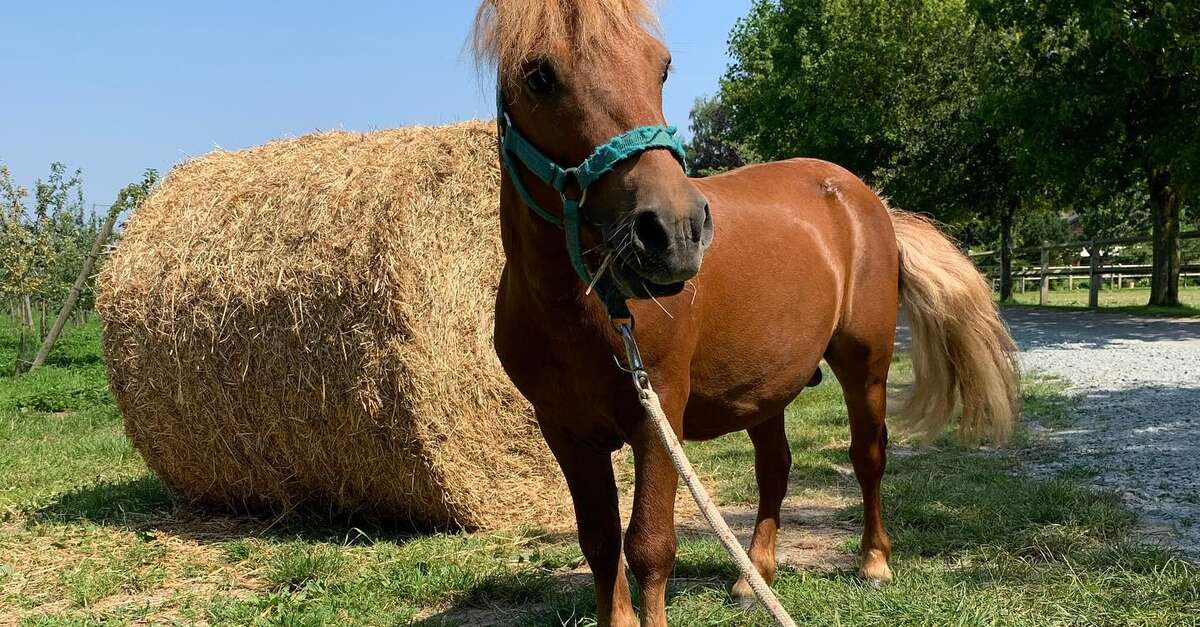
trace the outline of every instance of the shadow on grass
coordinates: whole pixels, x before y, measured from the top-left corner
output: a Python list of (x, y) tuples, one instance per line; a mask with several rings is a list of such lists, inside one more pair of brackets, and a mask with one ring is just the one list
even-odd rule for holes
[[(486, 582), (469, 590), (463, 598), (449, 607), (413, 624), (430, 627), (490, 625), (553, 626), (570, 625), (590, 625), (595, 623), (596, 607), (591, 574), (583, 567), (571, 571), (548, 574), (529, 588), (514, 588), (510, 585), (496, 589), (493, 582)], [(725, 556), (719, 545), (712, 541), (697, 541), (684, 538), (681, 542), (678, 556), (667, 593), (668, 606), (678, 598), (707, 595), (726, 599), (730, 588), (737, 576), (736, 569)], [(632, 573), (628, 573), (634, 605), (640, 607), (640, 591)]]
[(159, 530), (204, 543), (216, 543), (250, 538), (345, 543), (364, 537), (379, 541), (403, 542), (436, 534), (458, 534), (462, 531), (418, 525), (408, 521), (382, 520), (354, 514), (321, 513), (310, 510), (298, 510), (282, 515), (264, 511), (237, 511), (190, 502), (178, 498), (152, 473), (141, 477), (119, 481), (102, 481), (65, 492), (35, 512), (30, 522), (69, 522), (84, 521), (139, 532)]
[(36, 512), (34, 519), (40, 521), (67, 522), (84, 520), (103, 524), (134, 527), (138, 521), (165, 520), (177, 511), (175, 500), (156, 477), (148, 475), (139, 478), (122, 481), (103, 481), (71, 490), (60, 495), (53, 501)]
[(104, 360), (101, 355), (94, 353), (87, 353), (80, 351), (73, 351), (66, 353), (57, 350), (46, 359), (45, 367), (75, 368), (93, 366), (99, 364), (104, 364)]
[[(93, 321), (81, 326), (71, 323), (65, 329), (47, 360), (45, 366), (68, 368), (85, 367), (103, 363), (103, 357), (97, 349), (100, 343), (100, 326), (98, 322)], [(6, 316), (0, 316), (0, 377), (13, 377), (20, 344), (19, 326), (15, 320)], [(31, 358), (41, 343), (36, 337), (26, 335), (26, 353)]]
[[(1134, 516), (1122, 507), (1116, 495), (1089, 490), (1070, 477), (1039, 481), (1020, 476), (1011, 458), (975, 452), (943, 451), (922, 453), (898, 460), (889, 467), (889, 479), (884, 482), (885, 517), (890, 523), (895, 552), (908, 556), (941, 556), (985, 545), (1016, 554), (1051, 541), (1051, 536), (1070, 537), (1090, 543), (1109, 543), (1120, 539), (1133, 526)], [(856, 518), (862, 515), (855, 509)]]

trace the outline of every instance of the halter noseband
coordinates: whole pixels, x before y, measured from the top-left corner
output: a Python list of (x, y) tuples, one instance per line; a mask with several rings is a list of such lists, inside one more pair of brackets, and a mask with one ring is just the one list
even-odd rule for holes
[[(580, 209), (586, 199), (588, 189), (622, 162), (650, 150), (661, 149), (670, 150), (683, 166), (686, 151), (676, 135), (677, 129), (672, 126), (645, 126), (628, 131), (595, 148), (591, 155), (578, 166), (564, 168), (548, 157), (516, 130), (509, 117), (502, 93), (498, 91), (497, 100), (498, 111), (497, 120), (502, 161), (515, 188), (526, 204), (536, 215), (564, 230), (568, 255), (575, 272), (586, 286), (593, 283), (593, 278), (584, 260), (581, 239)], [(516, 166), (518, 160), (535, 176), (559, 193), (563, 207), (563, 215), (561, 219), (548, 211), (535, 200), (524, 183)], [(598, 291), (612, 318), (629, 318), (629, 312), (625, 303), (610, 286), (599, 286)], [(573, 184), (579, 188), (579, 199), (568, 198), (567, 193)]]

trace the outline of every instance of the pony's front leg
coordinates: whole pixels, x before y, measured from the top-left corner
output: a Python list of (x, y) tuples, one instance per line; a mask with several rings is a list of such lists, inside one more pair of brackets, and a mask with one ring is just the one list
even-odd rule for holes
[(621, 524), (617, 492), (610, 452), (580, 445), (543, 425), (543, 433), (565, 476), (572, 498), (575, 513), (579, 545), (593, 574), (597, 604), (597, 623), (601, 626), (631, 627), (637, 625), (637, 618), (632, 605), (621, 552)]
[[(652, 419), (646, 417), (637, 422), (631, 441), (635, 462), (635, 485), (634, 502), (629, 527), (626, 534), (625, 553), (629, 564), (641, 588), (641, 625), (646, 626), (666, 626), (666, 589), (676, 558), (677, 540), (674, 524), (674, 505), (678, 481), (678, 475), (667, 453), (659, 441)], [(677, 438), (682, 434), (682, 411), (684, 403), (678, 396), (660, 391), (663, 408), (674, 429)]]

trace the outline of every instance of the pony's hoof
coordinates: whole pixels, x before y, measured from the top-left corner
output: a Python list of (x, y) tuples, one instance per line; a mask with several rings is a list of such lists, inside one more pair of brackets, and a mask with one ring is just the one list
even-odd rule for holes
[(741, 577), (734, 585), (731, 591), (731, 598), (735, 605), (742, 609), (748, 609), (752, 607), (757, 603), (757, 599), (752, 589), (744, 577)]
[(871, 550), (864, 558), (861, 566), (858, 572), (858, 576), (865, 581), (873, 585), (878, 586), (893, 582), (893, 574), (881, 552)]

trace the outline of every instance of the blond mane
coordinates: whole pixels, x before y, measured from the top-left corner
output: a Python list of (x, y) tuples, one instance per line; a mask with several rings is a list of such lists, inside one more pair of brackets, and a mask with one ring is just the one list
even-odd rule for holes
[(651, 0), (483, 0), (477, 12), (473, 28), (472, 49), (479, 66), (493, 65), (502, 77), (511, 78), (519, 76), (524, 65), (537, 58), (550, 57), (562, 64), (600, 59), (648, 32), (656, 31), (658, 24)]

